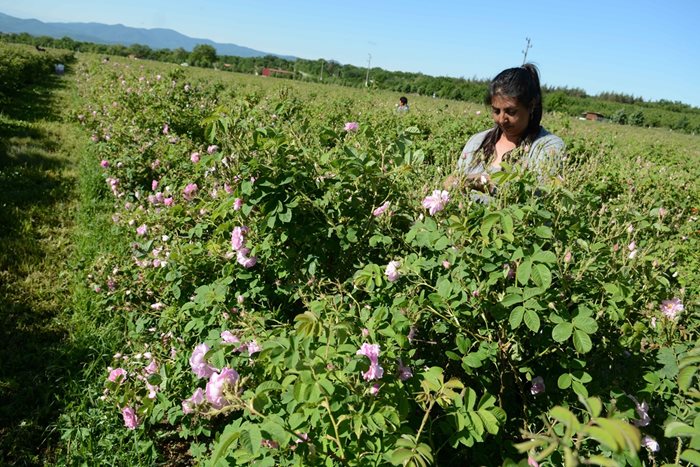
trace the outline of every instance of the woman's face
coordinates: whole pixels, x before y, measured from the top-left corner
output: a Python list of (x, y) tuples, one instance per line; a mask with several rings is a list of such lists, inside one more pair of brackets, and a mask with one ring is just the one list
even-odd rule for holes
[(530, 109), (519, 103), (516, 98), (499, 95), (494, 95), (491, 100), (492, 114), (494, 121), (502, 130), (506, 136), (514, 138), (521, 138), (524, 134), (528, 126), (530, 118)]

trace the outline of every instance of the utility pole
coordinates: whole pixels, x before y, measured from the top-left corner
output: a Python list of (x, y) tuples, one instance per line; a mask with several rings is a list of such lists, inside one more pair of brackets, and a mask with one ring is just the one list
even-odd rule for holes
[(523, 65), (527, 62), (527, 58), (528, 50), (533, 47), (532, 46), (531, 43), (531, 39), (528, 37), (526, 37), (526, 44), (525, 48), (522, 52), (524, 55), (523, 61)]
[(369, 83), (369, 75), (371, 60), (371, 54), (368, 54), (368, 63), (366, 77), (365, 86), (368, 87)]
[(323, 75), (324, 61), (325, 60), (321, 59), (321, 66), (320, 77), (320, 81), (324, 80), (323, 79)]

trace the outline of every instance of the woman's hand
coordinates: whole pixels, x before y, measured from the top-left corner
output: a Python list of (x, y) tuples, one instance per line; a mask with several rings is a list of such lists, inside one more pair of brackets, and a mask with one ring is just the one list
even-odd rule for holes
[(467, 189), (472, 189), (487, 193), (492, 193), (494, 189), (494, 185), (492, 182), (488, 173), (484, 172), (485, 173), (471, 174), (465, 176), (457, 174), (453, 174), (448, 176), (443, 183), (444, 189), (450, 191), (456, 188)]
[(476, 190), (486, 193), (492, 193), (494, 188), (493, 184), (488, 173), (484, 172), (483, 173), (467, 175), (466, 179), (469, 187)]

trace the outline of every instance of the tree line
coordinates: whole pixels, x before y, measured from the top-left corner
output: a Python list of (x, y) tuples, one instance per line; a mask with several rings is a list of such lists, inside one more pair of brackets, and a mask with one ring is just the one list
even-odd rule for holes
[[(214, 47), (206, 44), (196, 45), (191, 52), (183, 48), (167, 49), (154, 49), (142, 44), (123, 45), (119, 44), (101, 44), (77, 41), (68, 37), (56, 38), (19, 33), (15, 34), (0, 34), (0, 39), (5, 41), (108, 55), (127, 56), (249, 74), (262, 74), (264, 69), (283, 70), (289, 73), (278, 74), (271, 70), (271, 75), (281, 78), (358, 87), (366, 86), (406, 94), (417, 94), (449, 99), (482, 103), (486, 94), (488, 80), (426, 75), (414, 72), (389, 71), (378, 67), (366, 68), (324, 59), (313, 60), (301, 59), (291, 60), (272, 55), (257, 57), (245, 57), (218, 55)], [(700, 109), (678, 101), (663, 100), (647, 101), (642, 98), (619, 92), (603, 92), (593, 96), (578, 88), (544, 86), (543, 91), (544, 106), (546, 110), (559, 112), (579, 117), (585, 112), (595, 112), (615, 123), (639, 126), (663, 127), (690, 133), (700, 133)]]

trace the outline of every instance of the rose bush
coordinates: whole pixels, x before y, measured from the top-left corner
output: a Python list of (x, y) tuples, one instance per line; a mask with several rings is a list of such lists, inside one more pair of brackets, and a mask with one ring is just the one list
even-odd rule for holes
[[(574, 465), (578, 462), (639, 465), (642, 443), (657, 460), (674, 460), (676, 443), (697, 451), (690, 413), (696, 385), (693, 343), (697, 324), (693, 244), (692, 205), (698, 201), (697, 189), (682, 203), (668, 186), (651, 175), (667, 162), (650, 158), (648, 167), (633, 173), (606, 160), (614, 151), (572, 141), (564, 179), (544, 181), (514, 165), (493, 176), (499, 193), (482, 204), (462, 190), (438, 190), (467, 134), (483, 122), (437, 113), (401, 115), (373, 110), (370, 101), (304, 98), (289, 90), (238, 89), (192, 78), (179, 69), (161, 73), (116, 61), (86, 66), (81, 77), (86, 131), (95, 140), (93, 158), (105, 178), (103, 195), (114, 199), (114, 228), (123, 234), (126, 248), (93, 267), (94, 308), (122, 312), (127, 332), (125, 347), (104, 374), (103, 411), (111, 417), (123, 417), (124, 435), (166, 443), (186, 439), (189, 459), (215, 465), (257, 463), (261, 465), (394, 465), (554, 463)], [(692, 187), (693, 178), (674, 173), (676, 186)], [(154, 462), (166, 455), (154, 446), (149, 455)], [(672, 416), (680, 425), (663, 425)]]

